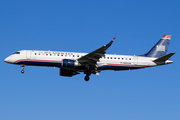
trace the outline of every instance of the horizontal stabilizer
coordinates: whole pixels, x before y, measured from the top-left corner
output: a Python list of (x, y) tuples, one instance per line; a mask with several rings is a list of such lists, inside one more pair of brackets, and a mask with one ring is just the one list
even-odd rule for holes
[(153, 62), (163, 62), (167, 60), (176, 53), (174, 52), (175, 53), (170, 53), (161, 57), (154, 60)]

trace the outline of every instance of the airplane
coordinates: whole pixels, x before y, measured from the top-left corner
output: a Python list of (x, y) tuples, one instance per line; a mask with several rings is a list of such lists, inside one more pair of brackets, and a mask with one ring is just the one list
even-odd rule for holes
[(57, 51), (50, 51), (28, 50), (22, 50), (18, 51), (3, 60), (7, 63), (18, 65), (19, 65), (23, 68), (22, 69), (21, 73), (24, 73), (24, 70), (25, 66), (42, 66), (55, 67), (60, 68), (60, 75), (62, 76), (71, 77), (75, 75), (80, 74), (80, 72), (84, 72), (85, 76), (85, 81), (89, 81), (90, 77), (88, 77), (92, 74), (99, 75), (100, 72), (104, 70), (115, 70), (113, 71), (128, 70), (139, 69), (148, 67), (152, 67), (162, 65), (173, 63), (173, 61), (168, 59), (176, 53), (174, 52), (167, 54), (167, 52), (169, 44), (171, 37), (171, 35), (166, 34), (156, 43), (150, 51), (145, 54), (136, 56), (125, 55), (105, 54), (107, 49), (111, 46), (115, 39), (115, 37), (107, 44), (92, 52), (88, 53), (67, 52)]

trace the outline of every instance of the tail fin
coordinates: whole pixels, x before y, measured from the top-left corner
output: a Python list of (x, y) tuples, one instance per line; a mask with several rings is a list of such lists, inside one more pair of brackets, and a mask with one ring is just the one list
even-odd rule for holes
[(152, 57), (159, 58), (167, 54), (167, 52), (169, 44), (171, 37), (171, 35), (164, 35), (156, 44), (149, 52), (144, 55), (144, 56), (148, 57)]

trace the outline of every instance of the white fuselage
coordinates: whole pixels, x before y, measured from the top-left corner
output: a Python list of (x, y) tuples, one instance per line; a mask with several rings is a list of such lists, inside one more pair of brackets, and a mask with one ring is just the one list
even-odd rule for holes
[[(63, 59), (67, 59), (76, 60), (81, 57), (87, 54), (87, 53), (66, 52), (52, 51), (47, 51), (29, 50), (23, 50), (16, 52), (17, 53), (11, 55), (5, 59), (5, 63), (6, 62), (13, 64), (27, 65), (42, 66), (48, 66), (57, 67), (61, 68), (61, 64)], [(135, 56), (109, 54), (105, 54), (105, 56), (99, 59), (99, 60), (97, 63), (97, 71), (100, 70), (126, 70), (143, 68), (148, 67), (157, 66), (157, 64), (152, 61), (156, 59), (156, 58), (147, 57)], [(70, 68), (73, 69), (79, 69), (79, 71), (84, 71), (80, 69), (82, 68)]]

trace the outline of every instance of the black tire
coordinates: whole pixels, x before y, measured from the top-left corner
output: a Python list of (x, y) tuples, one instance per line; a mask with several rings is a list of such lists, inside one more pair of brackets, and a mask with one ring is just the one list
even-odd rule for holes
[(89, 81), (89, 77), (90, 78), (87, 74), (84, 79), (86, 80), (84, 81)]

